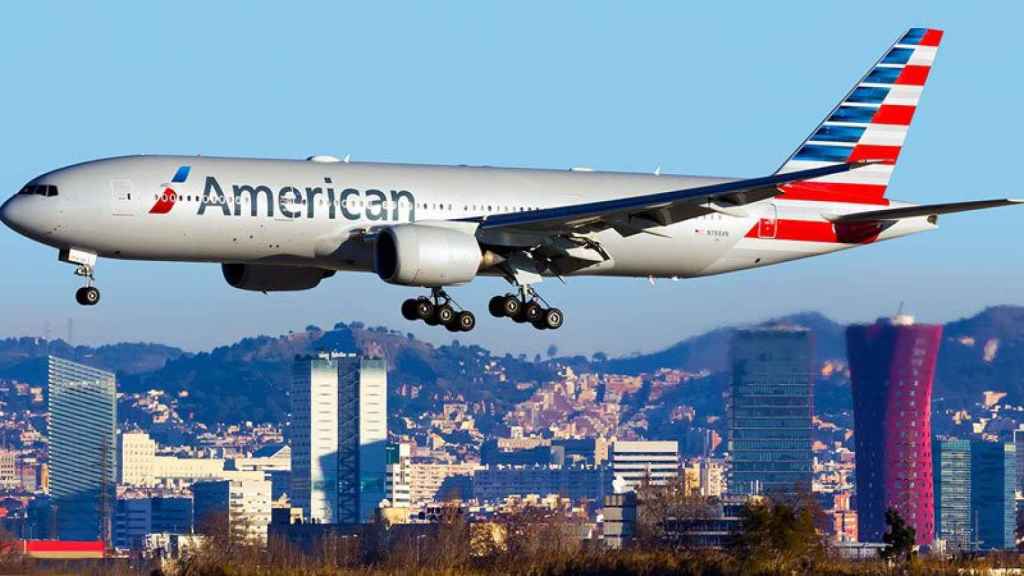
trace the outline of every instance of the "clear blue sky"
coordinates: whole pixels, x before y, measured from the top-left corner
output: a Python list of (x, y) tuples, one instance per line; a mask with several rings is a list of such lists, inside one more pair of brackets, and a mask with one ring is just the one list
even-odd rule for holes
[[(323, 152), (360, 160), (565, 168), (582, 164), (605, 169), (755, 177), (773, 171), (894, 38), (910, 26), (942, 27), (947, 33), (889, 192), (891, 197), (918, 202), (1024, 195), (1020, 181), (1022, 4), (864, 2), (750, 3), (404, 3), (388, 4), (192, 2), (118, 4), (21, 2), (7, 5), (0, 26), (1, 117), (0, 192), (5, 196), (39, 173), (70, 163), (125, 153), (170, 153), (295, 158)], [(481, 318), (477, 331), (457, 337), (502, 351), (534, 353), (555, 342), (563, 352), (620, 354), (657, 348), (723, 323), (748, 322), (799, 310), (820, 310), (842, 321), (863, 320), (894, 311), (901, 301), (922, 320), (946, 321), (997, 303), (1024, 304), (1019, 228), (1024, 208), (945, 217), (938, 232), (777, 267), (689, 281), (570, 279), (568, 286), (545, 281), (542, 293), (568, 313), (564, 330), (542, 333), (487, 316), (486, 299), (506, 287), (501, 280), (486, 280), (452, 291)], [(410, 331), (436, 342), (448, 341), (449, 333), (402, 320), (398, 303), (415, 291), (386, 285), (370, 275), (339, 275), (309, 293), (266, 296), (229, 289), (215, 265), (101, 261), (97, 275), (105, 300), (95, 309), (80, 309), (72, 299), (79, 282), (52, 251), (4, 229), (0, 231), (0, 335), (42, 335), (48, 322), (57, 337), (73, 317), (77, 342), (155, 340), (199, 351), (253, 333), (278, 334), (310, 324), (352, 319)]]

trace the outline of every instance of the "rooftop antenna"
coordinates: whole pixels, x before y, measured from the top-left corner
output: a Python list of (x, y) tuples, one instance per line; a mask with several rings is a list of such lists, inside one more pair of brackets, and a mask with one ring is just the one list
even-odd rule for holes
[(899, 305), (898, 310), (896, 315), (898, 316), (902, 315), (902, 314), (904, 307), (904, 301), (901, 300)]

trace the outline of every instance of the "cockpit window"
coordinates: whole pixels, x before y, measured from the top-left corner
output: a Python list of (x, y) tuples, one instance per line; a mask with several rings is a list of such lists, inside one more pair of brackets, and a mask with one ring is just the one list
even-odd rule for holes
[(18, 194), (33, 195), (37, 195), (49, 197), (54, 197), (58, 195), (58, 188), (54, 185), (26, 185)]

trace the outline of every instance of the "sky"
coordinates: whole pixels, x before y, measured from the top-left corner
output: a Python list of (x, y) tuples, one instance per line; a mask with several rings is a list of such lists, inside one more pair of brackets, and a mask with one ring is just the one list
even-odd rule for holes
[[(907, 27), (942, 27), (946, 34), (890, 187), (889, 197), (918, 203), (1024, 195), (1018, 178), (1022, 47), (1019, 38), (1024, 3), (864, 2), (854, 8), (842, 3), (602, 3), (352, 3), (326, 2), (10, 3), (0, 21), (0, 134), (0, 198), (14, 193), (33, 176), (64, 165), (114, 155), (154, 153), (296, 158), (326, 153), (369, 161), (565, 168), (582, 165), (607, 170), (754, 177), (772, 173), (875, 60)], [(503, 353), (541, 353), (554, 343), (562, 353), (621, 355), (656, 350), (719, 325), (754, 322), (803, 310), (818, 310), (841, 322), (867, 321), (903, 308), (925, 322), (963, 318), (993, 304), (1024, 304), (1020, 231), (1024, 207), (943, 217), (939, 231), (763, 269), (692, 280), (590, 279), (546, 280), (537, 289), (567, 315), (562, 330), (541, 332), (487, 315), (487, 299), (508, 288), (500, 279), (483, 279), (449, 292), (478, 316), (477, 330), (455, 337)], [(75, 343), (158, 341), (198, 352), (254, 334), (274, 334), (354, 320), (413, 333), (436, 344), (451, 341), (449, 332), (402, 319), (398, 306), (417, 289), (389, 286), (370, 274), (338, 274), (310, 292), (263, 295), (230, 289), (217, 265), (100, 260), (96, 275), (104, 300), (94, 308), (79, 308), (72, 295), (80, 284), (70, 265), (58, 263), (55, 251), (0, 228), (0, 336), (66, 336), (70, 318)]]

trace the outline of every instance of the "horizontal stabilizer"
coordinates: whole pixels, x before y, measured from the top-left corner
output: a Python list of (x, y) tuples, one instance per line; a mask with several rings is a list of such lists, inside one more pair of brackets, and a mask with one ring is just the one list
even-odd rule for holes
[(927, 216), (999, 207), (1024, 203), (1024, 199), (994, 199), (987, 200), (914, 206), (868, 211), (827, 217), (830, 221), (842, 223), (888, 220), (896, 220), (906, 218)]

